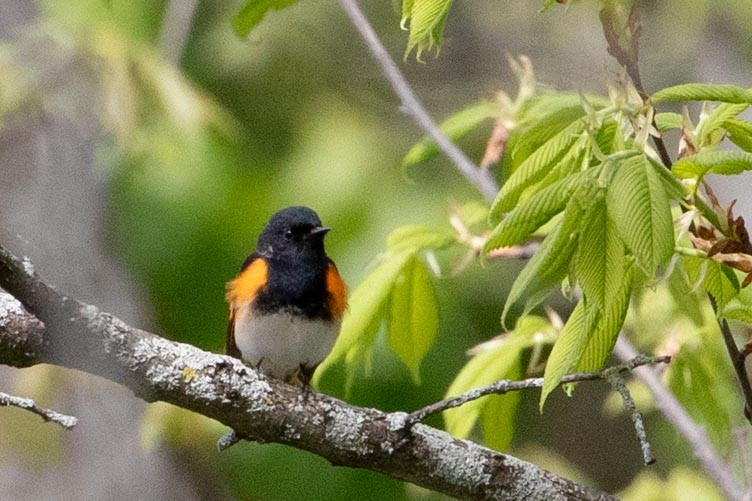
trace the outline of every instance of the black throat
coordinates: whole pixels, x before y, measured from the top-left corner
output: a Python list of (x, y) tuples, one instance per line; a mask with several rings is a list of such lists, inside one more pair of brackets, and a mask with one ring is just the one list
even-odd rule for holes
[(286, 261), (269, 260), (268, 278), (266, 286), (259, 292), (254, 303), (254, 311), (259, 314), (289, 313), (295, 315), (301, 315), (310, 319), (320, 319), (331, 320), (331, 315), (327, 303), (328, 295), (326, 287), (326, 274), (328, 262), (325, 256), (320, 259), (302, 259), (292, 263)]

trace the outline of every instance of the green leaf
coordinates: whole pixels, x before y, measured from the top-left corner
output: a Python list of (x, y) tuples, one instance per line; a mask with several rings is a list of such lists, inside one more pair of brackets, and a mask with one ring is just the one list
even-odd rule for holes
[(410, 0), (403, 2), (403, 15), (401, 23), (404, 28), (409, 20), (409, 34), (405, 58), (416, 48), (416, 57), (419, 61), (424, 50), (439, 49), (442, 39), (445, 22), (452, 0)]
[(752, 169), (752, 153), (737, 151), (704, 150), (694, 155), (687, 157), (681, 159), (674, 164), (672, 171), (675, 175), (681, 178), (689, 178), (696, 177), (700, 178), (707, 174), (735, 175)]
[(747, 152), (752, 152), (752, 123), (737, 118), (733, 118), (726, 121), (723, 125), (724, 129), (727, 131), (729, 139), (740, 148)]
[(669, 202), (660, 176), (656, 171), (658, 167), (653, 165), (648, 158), (641, 154), (628, 157), (619, 161), (607, 191), (607, 205), (609, 218), (616, 223), (616, 227), (623, 241), (637, 258), (639, 263), (651, 274), (666, 263), (674, 252), (674, 230)]
[(592, 172), (584, 171), (562, 179), (539, 191), (516, 207), (493, 231), (487, 240), (486, 247), (487, 251), (506, 246), (515, 245), (523, 242), (536, 230), (542, 225), (564, 209), (574, 190), (580, 187), (582, 183), (592, 179)]
[(655, 118), (656, 126), (659, 132), (663, 133), (673, 129), (681, 129), (683, 125), (682, 115), (677, 113), (668, 112), (664, 113), (657, 113), (654, 118)]
[(728, 320), (734, 320), (748, 324), (752, 324), (752, 287), (746, 287), (739, 292), (736, 296), (729, 300), (727, 304), (720, 309), (719, 316)]
[(748, 108), (748, 104), (736, 104), (724, 103), (717, 106), (700, 124), (697, 133), (698, 147), (701, 148), (708, 145), (714, 145), (718, 143), (722, 137), (722, 126), (729, 120), (733, 119)]
[(392, 289), (390, 311), (387, 323), (387, 345), (405, 364), (410, 370), (416, 384), (420, 384), (420, 365), (426, 353), (435, 341), (439, 326), (438, 309), (429, 274), (418, 257), (414, 255), (410, 261), (404, 266), (402, 272), (395, 282)]
[[(553, 336), (553, 329), (548, 321), (539, 316), (521, 317), (514, 330), (495, 340), (493, 347), (475, 356), (464, 366), (450, 386), (447, 392), (447, 398), (459, 395), (472, 389), (485, 386), (501, 379), (515, 379), (521, 377), (520, 359), (522, 351), (538, 342), (538, 333), (545, 333), (547, 338)], [(519, 395), (508, 394), (506, 395), (486, 396), (468, 403), (460, 407), (448, 410), (443, 413), (447, 431), (457, 438), (465, 438), (470, 434), (479, 419), (483, 418), (484, 435), (488, 444), (500, 450), (508, 448), (514, 428), (514, 415), (519, 399)]]
[(615, 288), (612, 295), (606, 297), (602, 307), (590, 304), (585, 297), (580, 300), (559, 336), (549, 356), (544, 375), (544, 384), (541, 395), (540, 406), (541, 411), (549, 393), (558, 386), (564, 376), (573, 371), (593, 371), (599, 369), (611, 353), (627, 313), (632, 289), (632, 267), (622, 259), (623, 272), (616, 272), (621, 278), (618, 284), (612, 277)]
[[(485, 101), (475, 104), (452, 115), (439, 125), (443, 133), (452, 140), (456, 140), (464, 136), (485, 121), (494, 118), (498, 115), (500, 108), (499, 104), (494, 102)], [(403, 166), (408, 167), (415, 165), (431, 158), (437, 155), (439, 150), (431, 137), (425, 136), (408, 151), (402, 162)]]
[(702, 285), (703, 289), (714, 297), (719, 308), (723, 308), (740, 293), (740, 284), (734, 270), (711, 259), (702, 258), (690, 256), (682, 256), (682, 261), (689, 280), (693, 284), (702, 278)]
[(317, 374), (321, 374), (330, 366), (343, 359), (350, 368), (361, 359), (363, 354), (367, 352), (374, 343), (376, 335), (384, 320), (393, 286), (405, 267), (414, 257), (415, 250), (387, 255), (382, 261), (352, 292), (348, 301), (348, 309), (345, 315), (340, 333), (331, 354), (326, 358)]
[(724, 84), (701, 84), (693, 83), (691, 84), (684, 84), (665, 88), (653, 94), (650, 99), (654, 102), (667, 101), (716, 101), (734, 103), (741, 103), (752, 104), (752, 91), (737, 86)]
[(506, 300), (501, 319), (502, 325), (506, 325), (506, 317), (511, 307), (527, 292), (527, 298), (523, 315), (525, 315), (546, 298), (551, 291), (566, 277), (569, 271), (569, 262), (576, 247), (579, 234), (583, 221), (582, 217), (586, 210), (580, 202), (580, 197), (572, 197), (567, 205), (562, 220), (543, 241), (540, 247), (518, 275), (513, 284)]
[(394, 230), (386, 237), (386, 248), (388, 252), (399, 253), (406, 251), (413, 251), (423, 249), (438, 249), (446, 247), (455, 241), (454, 235), (450, 230), (436, 229), (417, 224), (413, 225), (405, 225)]
[(607, 297), (613, 297), (622, 280), (624, 264), (624, 247), (613, 222), (608, 218), (606, 206), (604, 197), (600, 196), (594, 200), (592, 206), (585, 215), (584, 227), (579, 239), (577, 250), (574, 257), (574, 267), (575, 275), (588, 305), (597, 308), (602, 308)]
[(549, 356), (544, 373), (544, 384), (542, 388), (539, 406), (541, 412), (548, 396), (559, 384), (563, 376), (567, 374), (577, 362), (582, 348), (586, 341), (584, 329), (586, 321), (585, 316), (585, 302), (580, 299), (561, 332)]
[(244, 38), (247, 37), (254, 27), (259, 24), (266, 14), (272, 10), (280, 10), (293, 4), (297, 0), (248, 0), (245, 4), (234, 17), (232, 22), (235, 33), (240, 37)]
[(590, 336), (574, 368), (574, 372), (589, 372), (601, 369), (613, 351), (614, 346), (624, 322), (629, 307), (633, 284), (633, 270), (628, 261), (623, 261), (624, 272), (617, 271), (613, 274), (620, 277), (612, 296), (607, 296), (602, 315), (600, 315), (594, 331)]
[(585, 122), (581, 119), (575, 121), (545, 143), (526, 159), (515, 171), (509, 179), (505, 182), (493, 204), (488, 218), (492, 223), (496, 221), (502, 213), (510, 211), (515, 205), (526, 188), (544, 178), (551, 168), (559, 162), (581, 137), (585, 129)]

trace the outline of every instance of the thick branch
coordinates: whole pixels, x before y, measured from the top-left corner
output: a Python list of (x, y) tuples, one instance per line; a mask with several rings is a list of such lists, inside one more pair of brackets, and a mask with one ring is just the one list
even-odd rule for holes
[(377, 35), (355, 0), (339, 0), (340, 4), (367, 45), (371, 53), (383, 72), (384, 76), (402, 103), (402, 110), (413, 118), (418, 125), (435, 143), (440, 151), (450, 160), (460, 173), (480, 191), (490, 201), (494, 199), (498, 191), (498, 186), (489, 169), (479, 169), (440, 129), (427, 112), (415, 94), (407, 81)]
[(366, 468), (457, 497), (480, 499), (613, 499), (608, 495), (576, 484), (511, 456), (493, 451), (468, 441), (455, 439), (445, 432), (419, 424), (405, 430), (406, 413), (386, 413), (373, 409), (355, 407), (323, 394), (313, 394), (303, 402), (298, 389), (259, 374), (235, 359), (202, 351), (191, 345), (174, 342), (132, 327), (111, 315), (61, 295), (24, 269), (23, 263), (0, 246), (0, 285), (15, 296), (43, 322), (44, 326), (4, 294), (0, 293), (0, 363), (20, 367), (41, 363), (51, 363), (92, 373), (126, 386), (145, 401), (164, 401), (218, 420), (250, 440), (282, 443), (320, 455), (336, 465)]

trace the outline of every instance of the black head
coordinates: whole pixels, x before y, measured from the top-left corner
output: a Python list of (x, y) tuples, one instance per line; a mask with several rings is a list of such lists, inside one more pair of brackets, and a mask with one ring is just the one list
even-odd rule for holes
[(326, 254), (324, 249), (323, 238), (330, 229), (323, 226), (316, 212), (307, 207), (297, 206), (281, 210), (272, 216), (259, 237), (257, 245), (257, 253), (269, 259), (279, 260), (326, 259)]

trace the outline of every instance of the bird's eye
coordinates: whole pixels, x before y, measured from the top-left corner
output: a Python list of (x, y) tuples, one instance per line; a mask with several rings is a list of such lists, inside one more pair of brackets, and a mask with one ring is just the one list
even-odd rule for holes
[(286, 230), (284, 234), (284, 238), (288, 240), (292, 240), (293, 236), (293, 234), (292, 230)]

